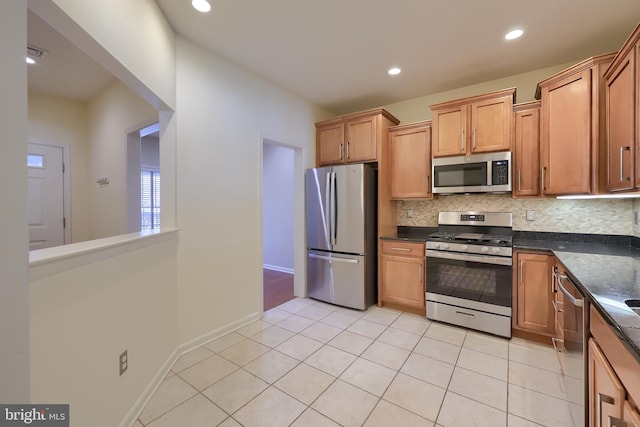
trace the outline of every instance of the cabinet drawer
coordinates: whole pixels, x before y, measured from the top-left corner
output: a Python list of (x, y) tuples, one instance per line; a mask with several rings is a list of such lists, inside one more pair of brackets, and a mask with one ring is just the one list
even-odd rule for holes
[(383, 254), (401, 256), (408, 256), (425, 257), (425, 243), (408, 242), (398, 241), (388, 240), (390, 241), (382, 241), (382, 250)]

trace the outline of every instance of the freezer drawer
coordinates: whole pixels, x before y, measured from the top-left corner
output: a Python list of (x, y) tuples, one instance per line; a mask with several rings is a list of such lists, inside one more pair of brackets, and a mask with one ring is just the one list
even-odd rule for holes
[(367, 309), (366, 264), (366, 256), (338, 254), (327, 252), (309, 250), (307, 264), (307, 291), (309, 297), (334, 304), (362, 310)]

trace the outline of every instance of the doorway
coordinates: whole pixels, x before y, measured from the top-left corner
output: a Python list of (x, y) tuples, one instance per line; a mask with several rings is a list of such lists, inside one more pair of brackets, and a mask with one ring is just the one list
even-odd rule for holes
[(262, 203), (263, 257), (263, 307), (265, 311), (294, 298), (294, 287), (296, 270), (294, 253), (296, 229), (295, 225), (296, 181), (296, 149), (267, 139), (263, 139), (262, 162)]

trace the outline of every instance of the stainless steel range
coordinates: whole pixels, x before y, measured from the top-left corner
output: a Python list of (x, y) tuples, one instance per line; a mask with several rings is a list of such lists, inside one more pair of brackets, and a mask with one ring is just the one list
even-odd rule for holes
[(429, 235), (426, 246), (426, 308), (427, 318), (470, 328), (505, 337), (511, 337), (512, 271), (512, 213), (502, 212), (440, 212), (438, 219), (438, 232)]

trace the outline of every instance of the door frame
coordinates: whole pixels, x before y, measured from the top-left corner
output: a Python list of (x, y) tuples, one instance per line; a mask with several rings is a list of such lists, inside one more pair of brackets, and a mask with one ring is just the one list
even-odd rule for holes
[(258, 218), (260, 233), (259, 251), (260, 255), (259, 262), (260, 270), (259, 274), (260, 280), (260, 312), (263, 312), (264, 288), (262, 270), (264, 261), (263, 246), (263, 194), (262, 190), (263, 180), (264, 144), (270, 144), (292, 149), (294, 153), (294, 243), (294, 297), (303, 297), (307, 296), (306, 277), (306, 251), (305, 228), (305, 171), (306, 147), (291, 144), (284, 142), (279, 138), (272, 137), (259, 132), (259, 162), (258, 185), (260, 197), (259, 214)]
[[(58, 143), (35, 139), (36, 138), (28, 138), (28, 144), (33, 144), (60, 148), (62, 151), (62, 156), (64, 168), (63, 173), (63, 216), (65, 219), (65, 226), (63, 231), (64, 235), (64, 245), (72, 243), (72, 234), (71, 230), (72, 226), (71, 195), (71, 189), (70, 178), (71, 172), (70, 149), (70, 145), (65, 143)], [(26, 166), (26, 156), (25, 158), (25, 168)]]

